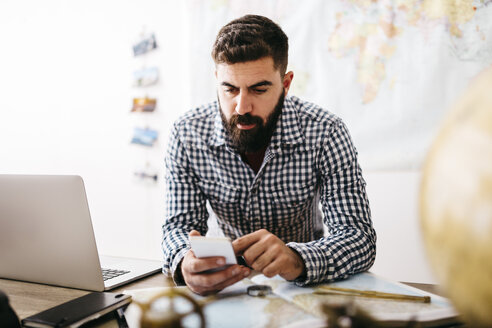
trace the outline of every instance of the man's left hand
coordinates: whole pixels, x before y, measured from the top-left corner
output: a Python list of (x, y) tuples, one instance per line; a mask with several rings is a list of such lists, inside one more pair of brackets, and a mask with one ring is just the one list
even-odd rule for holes
[(277, 236), (264, 229), (262, 229), (241, 237), (233, 241), (233, 247), (236, 255), (242, 255), (250, 267), (257, 271), (261, 272), (268, 277), (272, 277), (278, 274), (286, 280), (294, 280), (303, 274), (305, 270), (305, 265), (299, 254), (290, 248), (281, 240)]

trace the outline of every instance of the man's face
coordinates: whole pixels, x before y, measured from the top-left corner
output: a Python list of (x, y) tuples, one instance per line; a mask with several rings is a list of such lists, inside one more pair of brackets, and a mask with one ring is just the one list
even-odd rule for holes
[(289, 88), (294, 74), (290, 71), (282, 77), (279, 71), (274, 68), (272, 57), (266, 57), (258, 60), (229, 65), (225, 64), (218, 64), (216, 68), (217, 87), (222, 119), (226, 128), (230, 135), (234, 144), (243, 152), (255, 151), (267, 146), (283, 104), (283, 99)]

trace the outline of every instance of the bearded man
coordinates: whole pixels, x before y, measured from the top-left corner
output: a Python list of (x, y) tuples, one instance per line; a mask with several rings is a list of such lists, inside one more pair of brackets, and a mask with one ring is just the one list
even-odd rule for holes
[[(214, 102), (189, 111), (174, 124), (166, 156), (167, 211), (163, 230), (164, 273), (172, 276), (177, 284), (185, 284), (196, 293), (204, 295), (216, 292), (248, 276), (253, 268), (269, 277), (278, 275), (299, 285), (303, 285), (338, 280), (370, 268), (375, 258), (376, 235), (372, 225), (365, 185), (357, 158), (357, 153), (346, 127), (339, 118), (316, 105), (287, 94), (294, 76), (292, 71), (287, 72), (288, 52), (288, 38), (277, 24), (264, 16), (248, 15), (230, 22), (219, 31), (213, 47), (212, 56), (215, 63), (218, 99)], [(208, 218), (207, 203), (213, 211), (224, 235), (232, 239), (235, 254), (244, 258), (245, 265), (233, 265), (220, 270), (226, 264), (223, 257), (197, 258), (189, 247), (188, 236), (206, 235)], [(328, 233), (324, 235), (324, 224)]]

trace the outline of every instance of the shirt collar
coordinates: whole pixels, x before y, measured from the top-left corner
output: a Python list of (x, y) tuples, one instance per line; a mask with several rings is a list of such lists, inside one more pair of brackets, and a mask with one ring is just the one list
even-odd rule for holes
[[(287, 96), (284, 100), (284, 105), (275, 130), (272, 136), (269, 147), (271, 151), (277, 152), (281, 150), (283, 145), (292, 146), (302, 143), (304, 140), (304, 136), (300, 128), (299, 120), (295, 105), (291, 97)], [(209, 144), (213, 147), (218, 147), (227, 144), (228, 147), (233, 148), (229, 137), (223, 125), (217, 100), (215, 103), (217, 111), (214, 120), (214, 132)]]

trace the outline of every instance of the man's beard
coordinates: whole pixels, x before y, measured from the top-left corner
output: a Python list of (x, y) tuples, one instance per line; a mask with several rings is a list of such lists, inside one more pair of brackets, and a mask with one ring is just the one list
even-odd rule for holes
[[(246, 153), (255, 152), (260, 150), (266, 148), (269, 143), (275, 129), (279, 117), (282, 111), (285, 94), (283, 90), (282, 90), (277, 103), (272, 112), (264, 123), (262, 118), (258, 116), (254, 116), (249, 113), (242, 115), (234, 114), (228, 122), (219, 104), (221, 117), (224, 127), (231, 139), (233, 145), (241, 153)], [(249, 130), (242, 130), (237, 127), (237, 124), (248, 125), (255, 124), (255, 127)]]

